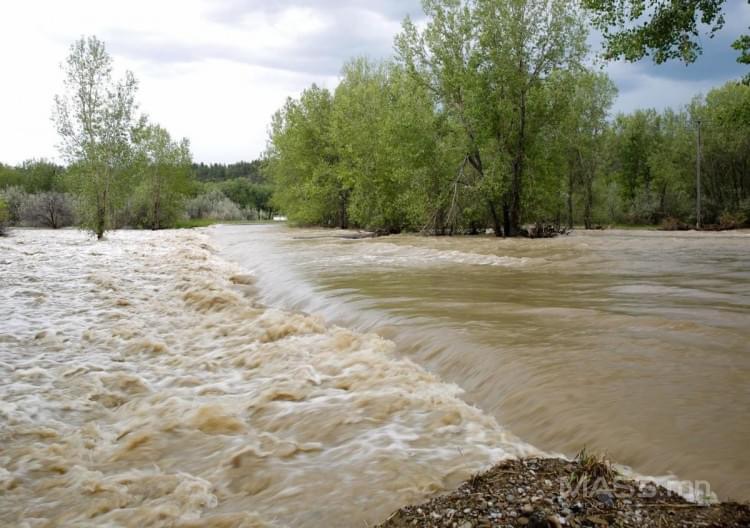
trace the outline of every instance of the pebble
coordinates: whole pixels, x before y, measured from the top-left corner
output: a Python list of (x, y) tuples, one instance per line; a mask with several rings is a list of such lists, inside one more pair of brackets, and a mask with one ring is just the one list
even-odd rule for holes
[(614, 502), (612, 496), (608, 493), (600, 493), (595, 496), (597, 500), (608, 508), (610, 508), (614, 507)]

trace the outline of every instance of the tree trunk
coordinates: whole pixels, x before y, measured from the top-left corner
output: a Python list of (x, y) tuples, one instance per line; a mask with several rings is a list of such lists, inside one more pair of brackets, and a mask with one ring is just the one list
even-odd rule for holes
[(519, 113), (519, 126), (518, 137), (512, 167), (512, 176), (509, 200), (509, 221), (505, 223), (508, 227), (507, 236), (516, 236), (520, 234), (521, 212), (522, 204), (521, 204), (525, 163), (526, 101), (526, 93), (522, 92), (520, 96)]
[(592, 184), (593, 182), (593, 177), (587, 177), (586, 182), (585, 188), (584, 209), (584, 225), (587, 230), (592, 228), (592, 218), (593, 196)]
[(339, 195), (339, 202), (338, 221), (340, 229), (348, 229), (348, 221), (347, 208), (348, 196), (346, 192), (342, 191)]
[(513, 236), (512, 231), (511, 218), (510, 209), (506, 201), (503, 205), (503, 212), (504, 232), (504, 236)]
[(101, 195), (103, 196), (98, 197), (97, 207), (95, 221), (95, 233), (98, 240), (102, 239), (104, 234), (106, 223), (106, 194)]
[(570, 163), (569, 169), (568, 188), (567, 206), (568, 210), (568, 228), (571, 229), (573, 228), (573, 202), (574, 180), (574, 163)]
[(488, 205), (493, 223), (493, 227), (495, 234), (495, 236), (499, 237), (504, 236), (504, 231), (502, 226), (494, 204), (490, 198), (488, 201)]

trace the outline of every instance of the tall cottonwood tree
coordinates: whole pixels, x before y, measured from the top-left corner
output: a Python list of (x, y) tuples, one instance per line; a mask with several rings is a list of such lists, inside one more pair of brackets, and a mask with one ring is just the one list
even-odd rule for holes
[(570, 100), (562, 128), (569, 168), (567, 197), (568, 225), (572, 229), (574, 221), (573, 201), (576, 188), (580, 188), (583, 196), (583, 221), (586, 229), (590, 229), (593, 223), (594, 189), (594, 179), (602, 167), (602, 154), (605, 149), (605, 134), (608, 126), (607, 118), (617, 92), (615, 85), (606, 74), (586, 71), (577, 75), (568, 82)]
[(268, 170), (276, 186), (275, 205), (285, 212), (292, 221), (302, 224), (316, 224), (346, 228), (349, 224), (348, 206), (351, 190), (339, 170), (340, 154), (335, 145), (332, 128), (333, 97), (329, 90), (313, 85), (303, 92), (299, 100), (288, 99), (285, 106), (272, 117), (269, 149), (266, 155), (269, 161)]
[(466, 160), (479, 173), (496, 234), (519, 235), (522, 221), (525, 184), (530, 175), (529, 154), (545, 128), (556, 118), (554, 112), (556, 92), (545, 88), (556, 71), (582, 69), (581, 63), (586, 53), (586, 29), (575, 3), (558, 0), (424, 0), (423, 6), (428, 18), (427, 26), (421, 31), (407, 18), (402, 32), (397, 38), (397, 50), (407, 69), (432, 90), (438, 103), (462, 125), (465, 133)]
[(53, 116), (61, 141), (58, 148), (65, 159), (76, 167), (77, 187), (80, 197), (82, 223), (96, 234), (100, 240), (107, 229), (111, 228), (114, 209), (126, 194), (128, 172), (126, 168), (132, 156), (131, 142), (136, 109), (135, 94), (138, 86), (132, 72), (126, 72), (123, 79), (115, 81), (112, 75), (112, 60), (105, 48), (105, 44), (94, 36), (79, 39), (71, 46), (69, 55), (63, 67), (65, 73), (63, 93), (55, 97), (55, 110)]
[(336, 90), (334, 99), (332, 129), (336, 147), (340, 154), (339, 172), (351, 190), (350, 217), (357, 224), (392, 233), (407, 229), (419, 229), (430, 223), (428, 228), (437, 232), (444, 231), (447, 199), (444, 192), (447, 183), (445, 167), (453, 164), (451, 148), (441, 143), (442, 128), (431, 98), (423, 86), (419, 85), (399, 66), (391, 62), (373, 62), (361, 57), (346, 64), (342, 73), (342, 80)]

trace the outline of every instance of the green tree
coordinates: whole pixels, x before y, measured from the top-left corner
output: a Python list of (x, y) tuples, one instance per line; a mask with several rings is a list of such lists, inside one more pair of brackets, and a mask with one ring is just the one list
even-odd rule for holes
[[(723, 12), (726, 0), (583, 0), (582, 5), (591, 11), (594, 25), (602, 31), (605, 43), (604, 57), (611, 60), (621, 58), (631, 61), (636, 61), (650, 55), (657, 64), (672, 59), (679, 59), (686, 63), (693, 63), (702, 51), (700, 40), (701, 26), (705, 26), (707, 34), (712, 38), (724, 26), (725, 20)], [(740, 52), (738, 63), (750, 64), (750, 35), (742, 35), (731, 46)], [(750, 83), (750, 72), (744, 78), (744, 83)]]
[(241, 209), (245, 210), (247, 215), (253, 215), (259, 220), (263, 218), (264, 213), (269, 216), (272, 213), (271, 198), (273, 190), (271, 186), (267, 184), (253, 183), (249, 177), (238, 177), (222, 182), (220, 187), (225, 196), (238, 205)]
[(142, 221), (149, 228), (155, 230), (172, 226), (181, 212), (185, 196), (189, 192), (192, 176), (192, 163), (188, 139), (183, 139), (179, 142), (173, 141), (167, 130), (157, 125), (147, 125), (138, 130), (135, 137), (137, 157), (141, 180), (136, 191), (140, 205), (143, 210)]
[(5, 201), (1, 195), (0, 197), (0, 236), (5, 235), (10, 220), (9, 215), (8, 207)]
[[(740, 51), (740, 55), (737, 59), (738, 63), (750, 65), (750, 35), (743, 35), (736, 40), (733, 44), (732, 47), (738, 51)], [(750, 86), (750, 71), (743, 77), (743, 83)]]
[(480, 176), (481, 185), (496, 232), (512, 236), (520, 233), (527, 180), (535, 175), (532, 155), (545, 128), (553, 124), (557, 93), (547, 88), (556, 71), (578, 69), (586, 52), (585, 43), (586, 31), (579, 12), (571, 2), (556, 0), (478, 0), (474, 2), (447, 0), (427, 0), (422, 3), (429, 20), (423, 32), (407, 19), (397, 42), (398, 54), (408, 69), (434, 91), (439, 102), (462, 127), (465, 133), (466, 160)]
[(26, 160), (18, 169), (18, 170), (23, 179), (22, 184), (26, 192), (30, 193), (47, 192), (65, 192), (65, 168), (44, 159), (38, 160)]
[(691, 124), (700, 120), (703, 128), (702, 189), (705, 219), (707, 223), (719, 223), (722, 214), (734, 214), (747, 215), (750, 211), (750, 86), (736, 83), (727, 83), (722, 87), (711, 90), (704, 99), (698, 98), (690, 106), (689, 111)]
[(122, 80), (114, 81), (112, 77), (112, 61), (106, 50), (103, 42), (93, 36), (76, 41), (72, 46), (65, 65), (64, 92), (55, 97), (56, 108), (53, 116), (61, 141), (59, 148), (61, 153), (68, 162), (76, 165), (77, 180), (75, 186), (80, 198), (82, 224), (93, 231), (100, 240), (112, 224), (115, 211), (125, 198), (130, 185), (128, 167), (132, 159), (131, 139), (136, 112), (135, 93), (138, 85), (131, 72), (127, 72)]
[(21, 187), (24, 182), (23, 176), (17, 168), (0, 163), (0, 189), (5, 189), (11, 187)]
[(424, 201), (431, 202), (429, 183), (425, 180), (436, 174), (435, 169), (440, 166), (440, 155), (435, 145), (437, 129), (432, 99), (423, 87), (417, 84), (398, 66), (387, 62), (376, 63), (360, 58), (347, 63), (343, 71), (343, 79), (335, 93), (333, 120), (333, 132), (337, 149), (340, 154), (339, 173), (351, 191), (349, 210), (351, 219), (356, 225), (393, 233), (409, 228), (418, 228), (425, 224), (425, 209), (416, 205)]
[(286, 213), (291, 221), (303, 224), (315, 224), (345, 228), (349, 225), (348, 210), (350, 191), (339, 171), (340, 156), (333, 139), (332, 128), (333, 97), (329, 91), (314, 85), (303, 92), (299, 100), (289, 99), (283, 108), (275, 114), (272, 121), (270, 147), (267, 155), (269, 162), (269, 172), (275, 185), (274, 202), (278, 208)]
[(594, 181), (601, 168), (601, 161), (605, 146), (605, 134), (607, 127), (607, 117), (617, 91), (615, 85), (606, 74), (584, 71), (568, 82), (573, 85), (567, 116), (562, 128), (568, 159), (568, 185), (567, 194), (568, 224), (572, 229), (574, 221), (573, 203), (575, 188), (580, 187), (583, 197), (583, 221), (586, 229), (591, 229), (593, 222), (594, 196)]

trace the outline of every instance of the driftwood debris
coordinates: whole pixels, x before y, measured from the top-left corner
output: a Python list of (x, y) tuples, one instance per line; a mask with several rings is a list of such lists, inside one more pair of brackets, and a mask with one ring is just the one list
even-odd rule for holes
[(523, 230), (523, 234), (529, 238), (535, 239), (538, 238), (551, 238), (563, 235), (568, 235), (571, 231), (567, 227), (539, 222), (528, 228)]

